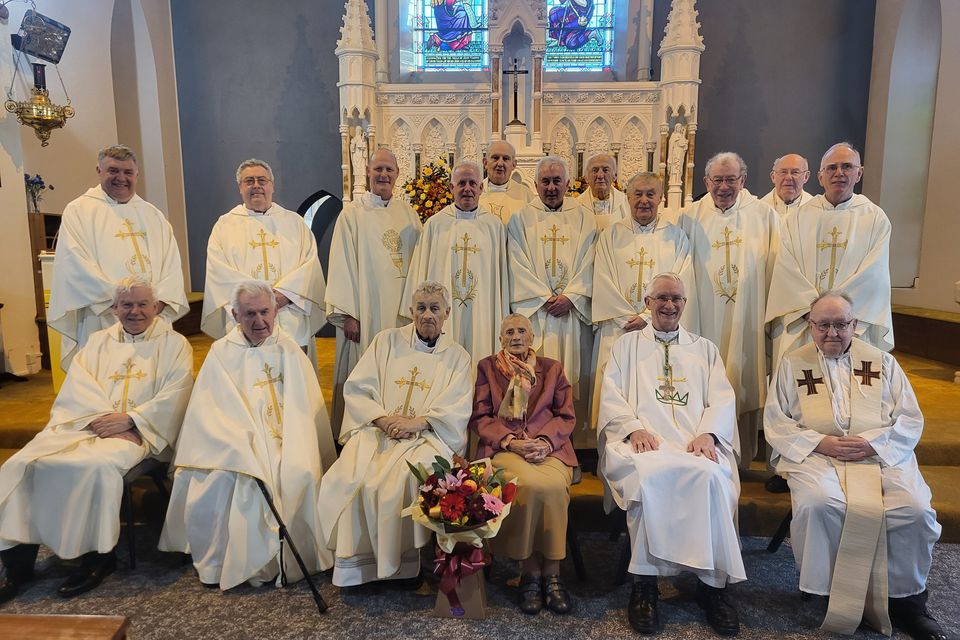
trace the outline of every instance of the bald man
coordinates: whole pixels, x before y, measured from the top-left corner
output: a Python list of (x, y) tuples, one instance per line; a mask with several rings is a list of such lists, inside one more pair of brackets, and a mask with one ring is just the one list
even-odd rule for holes
[(808, 162), (804, 157), (797, 154), (787, 154), (775, 160), (770, 175), (773, 185), (773, 189), (761, 199), (775, 209), (782, 218), (792, 211), (796, 210), (811, 200), (814, 197), (803, 189), (810, 176)]
[(498, 217), (503, 224), (507, 223), (512, 215), (521, 209), (534, 198), (534, 194), (524, 183), (512, 178), (517, 165), (515, 148), (507, 141), (495, 141), (489, 146), (484, 162), (487, 177), (483, 182), (483, 192), (480, 198), (480, 205)]

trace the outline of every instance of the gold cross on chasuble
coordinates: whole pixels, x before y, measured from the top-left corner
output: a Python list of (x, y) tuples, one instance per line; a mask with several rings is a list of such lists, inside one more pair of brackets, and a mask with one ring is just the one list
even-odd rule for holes
[(711, 246), (716, 249), (723, 248), (725, 252), (725, 263), (717, 272), (714, 282), (716, 286), (716, 293), (727, 300), (729, 302), (734, 301), (737, 291), (737, 281), (733, 281), (733, 275), (739, 275), (739, 270), (737, 264), (731, 264), (731, 254), (730, 249), (731, 245), (739, 247), (742, 243), (742, 237), (738, 236), (734, 240), (730, 240), (730, 236), (734, 233), (726, 225), (723, 231), (724, 241), (716, 240)]
[(841, 233), (835, 225), (830, 233), (833, 242), (821, 242), (817, 244), (818, 250), (822, 251), (829, 248), (831, 250), (830, 259), (830, 265), (827, 271), (820, 274), (818, 279), (822, 282), (825, 276), (828, 280), (827, 290), (833, 289), (834, 284), (834, 280), (837, 270), (836, 266), (837, 248), (847, 249), (848, 240), (841, 242), (836, 242)]
[(689, 396), (689, 392), (681, 395), (676, 389), (674, 382), (687, 382), (686, 377), (674, 377), (672, 366), (670, 362), (669, 351), (670, 344), (661, 341), (665, 353), (664, 357), (663, 376), (656, 377), (662, 384), (656, 389), (655, 394), (657, 400), (662, 403), (671, 405), (684, 406), (688, 404)]
[(465, 306), (468, 301), (476, 298), (476, 279), (472, 270), (468, 270), (468, 257), (470, 253), (480, 254), (480, 248), (476, 245), (470, 246), (470, 238), (468, 234), (464, 233), (462, 246), (455, 242), (452, 248), (455, 255), (461, 252), (463, 253), (462, 264), (455, 272), (452, 284), (452, 295), (454, 300), (458, 302), (460, 306)]
[(274, 275), (277, 275), (277, 268), (268, 260), (267, 247), (274, 248), (278, 247), (280, 243), (275, 239), (266, 242), (266, 234), (265, 230), (261, 229), (257, 234), (260, 242), (252, 241), (248, 242), (252, 250), (261, 249), (262, 255), (262, 262), (254, 271), (252, 275), (268, 281), (270, 280), (270, 272), (272, 271)]
[[(255, 382), (254, 387), (261, 388), (265, 387), (269, 389), (270, 403), (267, 410), (267, 417), (273, 416), (278, 426), (282, 429), (282, 404), (279, 400), (275, 386), (276, 383), (282, 383), (284, 378), (282, 372), (275, 377), (272, 377), (272, 367), (268, 364), (264, 364), (263, 371), (267, 379)], [(281, 432), (270, 425), (269, 421), (265, 421), (271, 436), (282, 441), (282, 436)]]
[[(636, 259), (632, 258), (625, 263), (631, 267), (638, 267), (637, 280), (635, 285), (631, 287), (630, 293), (633, 294), (635, 288), (635, 300), (638, 302), (642, 301), (643, 295), (644, 282), (643, 284), (644, 267), (648, 267), (652, 270), (655, 264), (655, 260), (651, 258), (647, 261), (643, 261), (646, 255), (645, 248), (641, 247)], [(628, 293), (628, 302), (631, 296)]]
[(142, 370), (138, 370), (134, 373), (132, 371), (134, 367), (133, 359), (129, 357), (123, 365), (125, 372), (121, 374), (119, 370), (107, 378), (115, 382), (123, 381), (122, 393), (120, 402), (113, 405), (118, 412), (125, 413), (129, 408), (133, 408), (133, 404), (128, 408), (128, 403), (129, 383), (131, 379), (136, 380), (141, 380), (148, 376)]
[(118, 231), (114, 236), (123, 240), (129, 238), (132, 243), (134, 254), (129, 263), (138, 265), (140, 273), (146, 273), (146, 266), (150, 260), (143, 254), (137, 238), (146, 239), (146, 231), (134, 231), (132, 220), (124, 218), (122, 225), (127, 231), (122, 230)]
[(408, 387), (403, 406), (394, 409), (394, 415), (400, 415), (406, 417), (414, 417), (416, 414), (410, 410), (410, 404), (414, 387), (418, 388), (422, 391), (426, 391), (430, 389), (432, 385), (423, 380), (418, 381), (417, 378), (422, 373), (416, 366), (409, 371), (410, 379), (402, 377), (394, 382), (402, 389), (405, 385)]
[(545, 233), (540, 240), (544, 243), (550, 242), (552, 244), (551, 251), (550, 265), (551, 271), (551, 277), (556, 277), (557, 273), (557, 242), (564, 244), (569, 241), (569, 238), (562, 236), (558, 237), (557, 233), (560, 229), (554, 224), (550, 229), (552, 233), (552, 236), (548, 237)]
[(460, 277), (461, 287), (465, 287), (466, 283), (468, 268), (468, 257), (469, 253), (479, 253), (479, 247), (469, 245), (470, 239), (467, 233), (464, 233), (462, 246), (456, 243), (452, 248), (455, 254), (462, 252), (463, 253), (462, 262), (462, 266), (457, 273)]

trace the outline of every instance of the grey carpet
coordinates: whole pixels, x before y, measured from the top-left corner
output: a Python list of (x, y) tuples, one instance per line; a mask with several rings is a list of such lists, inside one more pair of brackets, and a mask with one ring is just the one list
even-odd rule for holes
[[(286, 589), (240, 587), (226, 593), (202, 587), (189, 564), (181, 564), (180, 556), (147, 551), (156, 544), (156, 536), (141, 531), (138, 535), (138, 567), (130, 572), (121, 539), (119, 569), (98, 589), (72, 600), (63, 600), (54, 593), (72, 567), (42, 552), (37, 579), (16, 599), (0, 607), (0, 613), (95, 614), (128, 616), (132, 622), (132, 637), (139, 639), (288, 638), (411, 639), (556, 638), (638, 638), (627, 623), (625, 611), (630, 586), (613, 584), (619, 547), (602, 533), (581, 533), (582, 544), (590, 575), (585, 583), (577, 582), (572, 565), (566, 561), (562, 569), (575, 600), (575, 611), (566, 617), (544, 612), (534, 617), (525, 616), (514, 607), (514, 590), (504, 584), (515, 572), (515, 564), (496, 560), (488, 587), (488, 618), (481, 621), (438, 619), (430, 615), (436, 596), (406, 592), (380, 585), (367, 585), (345, 594), (331, 585), (328, 573), (318, 576), (320, 590), (331, 607), (326, 615), (318, 614), (305, 582)], [(826, 605), (822, 599), (801, 601), (792, 553), (786, 544), (774, 555), (765, 553), (766, 539), (744, 538), (744, 555), (749, 581), (730, 587), (741, 615), (741, 639), (830, 638), (818, 629)], [(960, 626), (960, 545), (943, 544), (937, 547), (928, 586), (931, 593), (929, 608), (954, 638)], [(663, 595), (662, 613), (666, 626), (661, 638), (693, 638), (714, 637), (693, 600), (696, 580), (690, 575), (660, 582)], [(881, 639), (882, 635), (861, 629), (856, 638)], [(427, 582), (435, 593), (436, 580)]]

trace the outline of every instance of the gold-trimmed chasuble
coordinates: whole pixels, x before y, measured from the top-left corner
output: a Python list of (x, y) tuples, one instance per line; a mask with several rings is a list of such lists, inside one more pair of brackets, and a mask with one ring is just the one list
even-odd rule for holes
[(280, 242), (275, 239), (271, 239), (270, 241), (266, 241), (266, 231), (261, 228), (257, 235), (259, 242), (251, 240), (248, 245), (254, 250), (261, 249), (262, 255), (261, 264), (256, 268), (252, 274), (255, 277), (259, 277), (264, 280), (271, 281), (270, 275), (271, 271), (276, 277), (278, 275), (276, 266), (269, 262), (267, 251), (267, 247), (274, 248), (279, 246)]
[(120, 230), (113, 236), (123, 240), (129, 238), (131, 241), (134, 253), (129, 262), (131, 266), (135, 264), (139, 267), (140, 273), (146, 273), (146, 268), (149, 263), (149, 259), (142, 251), (137, 238), (146, 240), (146, 231), (134, 231), (133, 221), (125, 217), (121, 225), (127, 230)]
[[(261, 388), (266, 387), (269, 391), (271, 403), (267, 410), (267, 417), (273, 416), (279, 428), (282, 429), (282, 404), (278, 397), (275, 384), (284, 382), (283, 372), (274, 377), (272, 374), (273, 369), (270, 365), (265, 363), (263, 369), (266, 379), (255, 382), (254, 387)], [(272, 437), (282, 441), (282, 434), (280, 430), (272, 426), (267, 419), (266, 425)]]
[(433, 386), (424, 380), (417, 380), (417, 377), (422, 373), (416, 365), (409, 371), (410, 379), (402, 377), (394, 382), (402, 389), (404, 386), (408, 386), (403, 406), (394, 409), (393, 415), (398, 415), (406, 417), (414, 417), (416, 414), (410, 410), (410, 404), (412, 397), (414, 387), (418, 388), (422, 391), (427, 391)]
[(551, 277), (555, 278), (557, 275), (557, 243), (566, 244), (570, 239), (565, 236), (557, 236), (557, 232), (561, 230), (555, 223), (550, 229), (552, 236), (548, 237), (545, 233), (540, 240), (545, 244), (549, 242), (552, 244), (550, 261)]
[(828, 270), (820, 273), (818, 277), (819, 284), (826, 278), (828, 281), (827, 290), (833, 289), (834, 281), (837, 270), (836, 266), (837, 248), (847, 249), (848, 241), (838, 242), (841, 233), (835, 225), (829, 234), (833, 242), (828, 242), (824, 241), (817, 244), (817, 249), (821, 251), (828, 249), (831, 251), (830, 258), (830, 265)]
[(642, 302), (644, 285), (643, 277), (644, 273), (644, 267), (649, 267), (652, 271), (656, 261), (651, 257), (648, 261), (644, 261), (644, 257), (647, 255), (644, 247), (641, 247), (636, 259), (632, 258), (625, 263), (629, 266), (638, 268), (636, 284), (632, 286), (627, 298), (630, 302), (630, 296), (635, 293), (635, 302)]
[(716, 249), (724, 248), (725, 254), (725, 263), (719, 270), (716, 275), (714, 282), (716, 289), (715, 293), (726, 299), (729, 302), (735, 301), (738, 284), (738, 280), (733, 280), (734, 275), (739, 275), (739, 270), (737, 265), (731, 263), (731, 254), (730, 249), (731, 245), (739, 247), (742, 243), (742, 237), (738, 236), (734, 240), (730, 240), (730, 236), (734, 233), (725, 225), (723, 231), (724, 241), (716, 240), (711, 246)]
[(461, 306), (465, 306), (467, 302), (475, 298), (476, 294), (476, 281), (473, 271), (468, 269), (468, 258), (470, 253), (479, 254), (481, 249), (476, 245), (471, 246), (468, 233), (464, 233), (462, 239), (464, 244), (460, 245), (456, 241), (452, 248), (456, 259), (459, 252), (463, 253), (461, 266), (454, 273), (452, 285), (452, 291), (453, 299), (458, 302)]
[(124, 373), (121, 374), (119, 370), (107, 378), (110, 380), (116, 382), (123, 380), (123, 386), (120, 401), (113, 404), (114, 409), (121, 413), (125, 413), (128, 409), (135, 408), (135, 403), (128, 406), (129, 384), (131, 379), (139, 381), (147, 377), (147, 374), (138, 369), (135, 373), (132, 371), (134, 367), (133, 359), (129, 358), (123, 363)]

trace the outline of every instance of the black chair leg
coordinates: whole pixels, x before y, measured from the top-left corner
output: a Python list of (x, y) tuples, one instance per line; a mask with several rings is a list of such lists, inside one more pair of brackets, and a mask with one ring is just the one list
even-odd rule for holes
[(572, 519), (568, 518), (567, 532), (566, 533), (567, 541), (578, 579), (582, 582), (586, 581), (586, 572), (581, 549), (578, 534), (572, 521)]
[(129, 484), (124, 484), (122, 496), (123, 509), (126, 515), (126, 533), (130, 565), (131, 570), (135, 569), (136, 563), (135, 555), (134, 532), (134, 516), (132, 494), (132, 490)]
[(792, 509), (785, 517), (780, 524), (776, 532), (768, 545), (767, 550), (770, 553), (775, 553), (779, 549), (789, 532), (792, 519)]
[(616, 584), (623, 584), (626, 580), (631, 556), (632, 552), (629, 533), (624, 536), (624, 540), (621, 547), (620, 556), (618, 562), (616, 578)]

